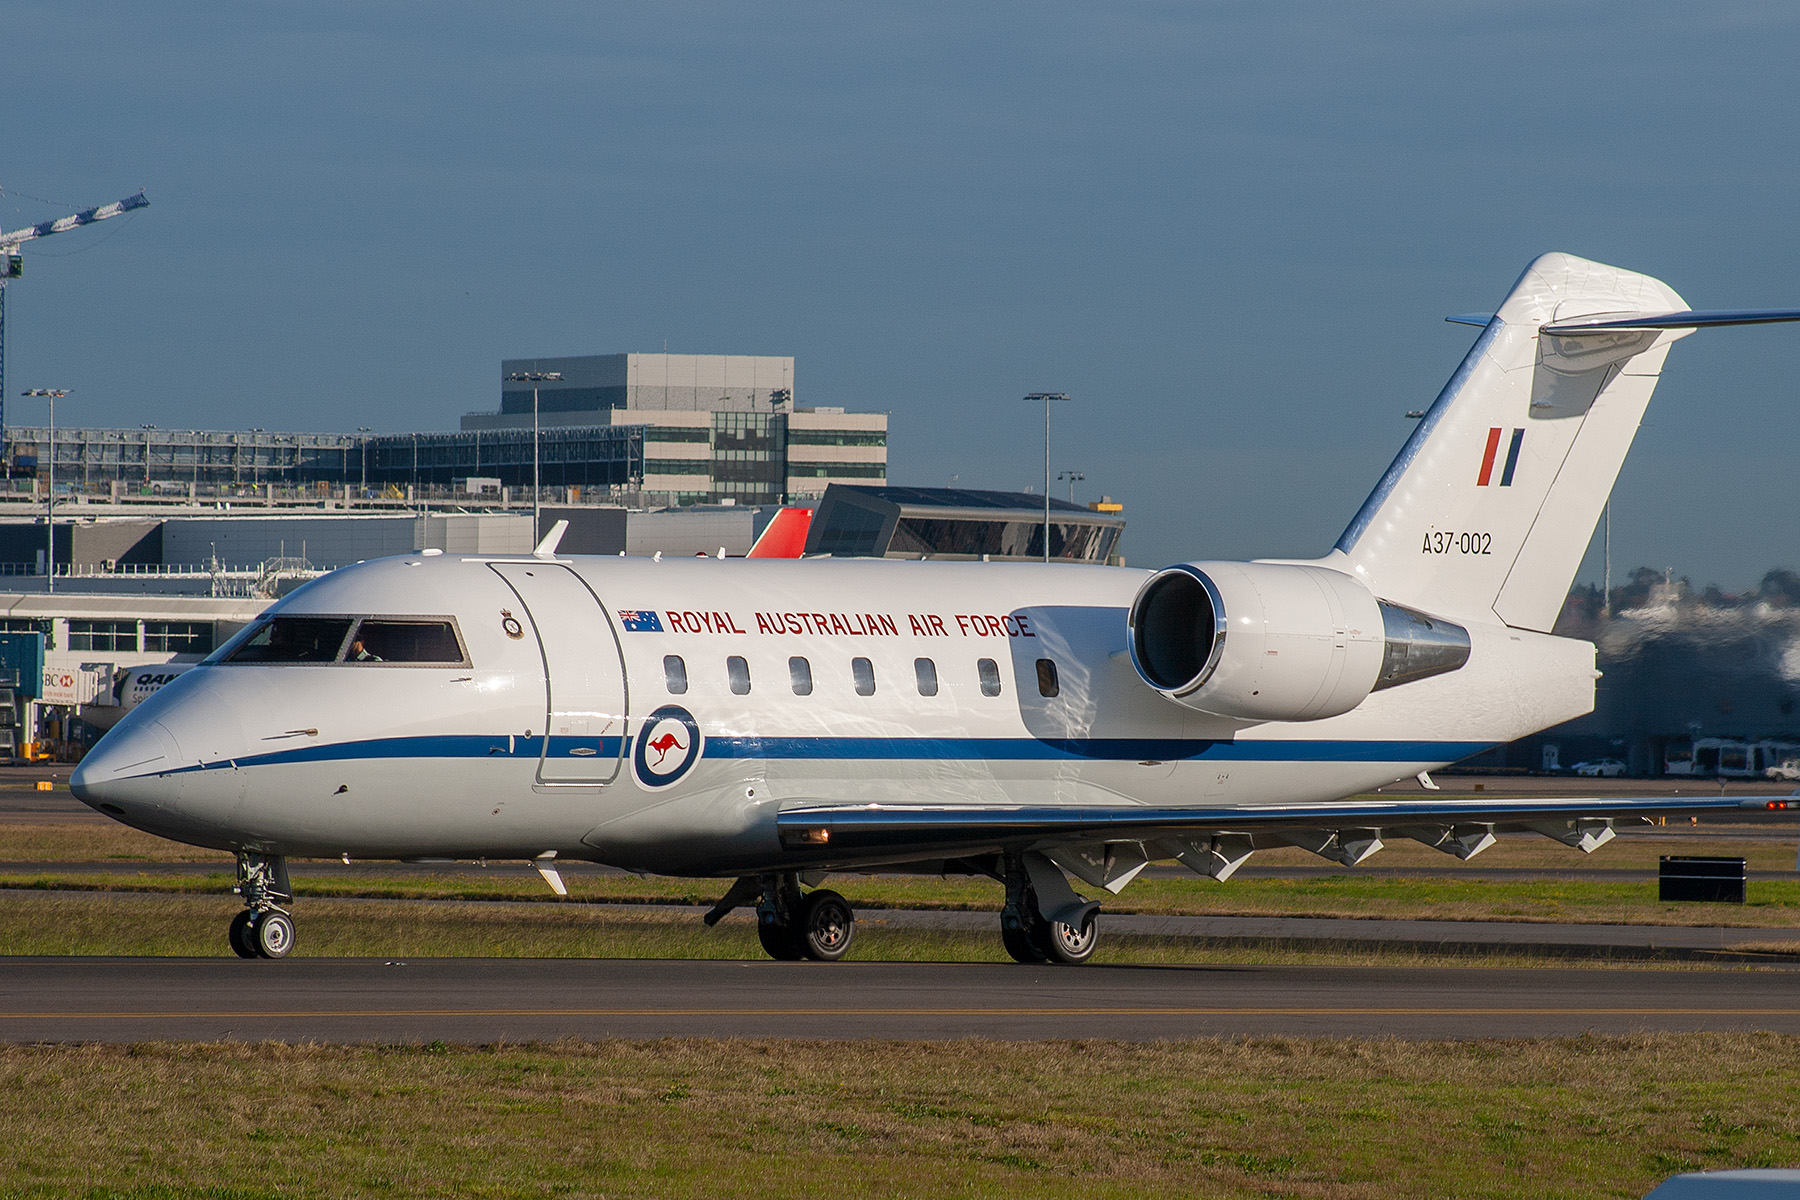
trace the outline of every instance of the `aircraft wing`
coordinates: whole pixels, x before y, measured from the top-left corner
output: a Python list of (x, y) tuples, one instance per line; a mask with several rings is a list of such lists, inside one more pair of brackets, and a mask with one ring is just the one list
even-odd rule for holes
[(1075, 870), (1060, 848), (1140, 842), (1144, 859), (1173, 858), (1222, 879), (1254, 849), (1293, 844), (1351, 866), (1381, 847), (1382, 835), (1411, 838), (1466, 859), (1493, 843), (1494, 832), (1533, 831), (1588, 851), (1611, 839), (1615, 819), (1800, 810), (1800, 793), (1775, 796), (1637, 796), (1445, 799), (1419, 796), (1235, 807), (802, 805), (780, 811), (776, 822), (784, 847), (837, 858), (898, 855), (959, 856), (1017, 847), (1046, 851)]

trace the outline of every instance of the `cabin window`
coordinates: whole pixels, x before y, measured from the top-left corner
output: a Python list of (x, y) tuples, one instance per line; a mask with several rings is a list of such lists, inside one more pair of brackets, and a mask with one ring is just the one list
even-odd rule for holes
[(978, 661), (978, 669), (981, 691), (984, 696), (991, 697), (999, 696), (1002, 690), (1001, 675), (996, 661), (990, 658), (983, 658)]
[(749, 693), (751, 689), (750, 673), (747, 661), (743, 656), (728, 656), (726, 661), (728, 681), (731, 692), (736, 695), (744, 695)]
[(871, 660), (865, 657), (857, 657), (852, 660), (852, 673), (855, 691), (858, 695), (865, 696), (873, 695), (876, 689), (875, 674)]
[(344, 655), (346, 662), (460, 665), (467, 661), (452, 623), (446, 620), (370, 619), (362, 620), (352, 635)]
[(667, 693), (680, 696), (688, 691), (688, 680), (684, 659), (678, 655), (666, 655), (663, 659), (663, 668)]
[(249, 636), (235, 647), (226, 661), (250, 663), (329, 663), (338, 660), (353, 621), (346, 617), (320, 617), (280, 616), (254, 627)]
[(790, 680), (794, 694), (802, 696), (810, 695), (813, 690), (813, 680), (809, 660), (799, 655), (789, 659)]
[(931, 658), (915, 658), (915, 673), (918, 691), (921, 696), (932, 697), (938, 693), (938, 679), (935, 664)]
[(1036, 663), (1036, 671), (1038, 686), (1041, 695), (1046, 698), (1058, 696), (1060, 689), (1057, 668), (1051, 659), (1039, 659)]

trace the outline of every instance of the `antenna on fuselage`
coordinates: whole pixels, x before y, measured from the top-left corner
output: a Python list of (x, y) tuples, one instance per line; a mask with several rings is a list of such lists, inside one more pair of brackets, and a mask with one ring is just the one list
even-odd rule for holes
[(550, 558), (554, 556), (561, 539), (568, 528), (569, 522), (565, 519), (558, 519), (532, 552), (534, 557), (545, 558)]

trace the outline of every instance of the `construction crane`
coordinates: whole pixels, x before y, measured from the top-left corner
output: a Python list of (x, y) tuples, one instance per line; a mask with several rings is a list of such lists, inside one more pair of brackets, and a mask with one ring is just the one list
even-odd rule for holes
[(6, 453), (5, 428), (5, 306), (6, 284), (22, 275), (23, 261), (19, 248), (24, 242), (74, 229), (145, 207), (150, 204), (141, 189), (134, 195), (117, 202), (96, 207), (68, 216), (10, 232), (0, 232), (0, 456)]

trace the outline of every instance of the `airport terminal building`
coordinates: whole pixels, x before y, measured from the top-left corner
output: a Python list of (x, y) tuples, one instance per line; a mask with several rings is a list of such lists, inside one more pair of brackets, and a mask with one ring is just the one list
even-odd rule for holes
[[(534, 474), (562, 500), (595, 500), (645, 505), (770, 504), (819, 498), (831, 483), (884, 484), (887, 476), (888, 414), (796, 405), (792, 357), (659, 354), (599, 355), (503, 360), (497, 410), (466, 414), (455, 431), (370, 434), (59, 427), (25, 426), (7, 428), (0, 496), (33, 492), (53, 464), (59, 491), (200, 498), (307, 491), (318, 497), (452, 498), (469, 492), (468, 479), (490, 480), (497, 489), (530, 489)], [(562, 378), (537, 382), (534, 437), (533, 386), (514, 377), (534, 373)]]
[[(659, 354), (602, 355), (503, 360), (499, 411), (464, 415), (460, 443), (529, 431), (533, 425), (534, 387), (538, 427), (578, 438), (581, 430), (596, 438), (628, 430), (635, 443), (638, 490), (667, 504), (717, 503), (728, 499), (748, 505), (818, 498), (831, 483), (881, 484), (886, 482), (888, 421), (886, 413), (851, 413), (840, 407), (797, 407), (792, 357)], [(562, 378), (529, 382), (527, 377), (555, 374)]]

